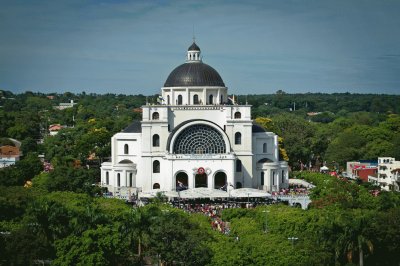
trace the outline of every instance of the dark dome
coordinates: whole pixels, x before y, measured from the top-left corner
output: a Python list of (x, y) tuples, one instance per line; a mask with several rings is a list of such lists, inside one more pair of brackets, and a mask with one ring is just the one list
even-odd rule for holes
[(194, 41), (192, 44), (188, 49), (188, 51), (200, 51), (200, 49)]
[(201, 62), (191, 62), (189, 63), (185, 63), (175, 68), (170, 74), (165, 82), (164, 87), (175, 87), (198, 86), (215, 86), (226, 87), (221, 77), (215, 69), (208, 65)]

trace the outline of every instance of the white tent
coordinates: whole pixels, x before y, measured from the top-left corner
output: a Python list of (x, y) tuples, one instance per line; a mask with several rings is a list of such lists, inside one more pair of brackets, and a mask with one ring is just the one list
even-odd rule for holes
[(188, 189), (180, 192), (179, 194), (180, 198), (228, 198), (229, 194), (225, 191), (216, 189), (202, 188), (191, 188), (193, 189)]
[(158, 189), (154, 189), (149, 191), (139, 192), (138, 198), (152, 198), (156, 197), (157, 193), (161, 193), (163, 196), (170, 197), (178, 197), (178, 192), (172, 191), (165, 191)]
[(239, 189), (235, 189), (231, 191), (230, 192), (230, 196), (233, 197), (239, 198), (254, 197), (270, 197), (271, 195), (271, 194), (265, 191), (251, 188), (241, 188)]
[(323, 171), (329, 171), (329, 168), (326, 166), (322, 166), (320, 169), (321, 173)]
[(300, 179), (289, 179), (289, 184), (296, 185), (303, 185), (301, 186), (308, 188), (312, 188), (316, 186), (304, 180)]

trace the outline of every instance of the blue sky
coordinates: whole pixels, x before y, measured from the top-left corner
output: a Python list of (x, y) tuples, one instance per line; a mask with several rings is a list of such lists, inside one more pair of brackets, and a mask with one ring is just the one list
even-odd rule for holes
[(0, 89), (22, 92), (27, 90), (45, 92), (83, 92), (137, 94), (148, 95), (158, 93), (170, 72), (185, 60), (186, 51), (192, 40), (193, 25), (195, 29), (196, 41), (201, 48), (204, 62), (214, 67), (220, 73), (231, 94), (252, 94), (273, 93), (280, 89), (290, 93), (323, 92), (347, 92), (400, 94), (400, 0), (337, 0), (333, 1), (315, 0), (211, 1), (192, 1), (64, 0), (0, 0)]

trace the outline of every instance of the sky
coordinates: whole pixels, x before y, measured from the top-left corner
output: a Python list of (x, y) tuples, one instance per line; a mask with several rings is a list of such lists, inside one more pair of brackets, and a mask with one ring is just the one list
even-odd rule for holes
[(288, 93), (301, 93), (314, 92), (331, 93), (335, 92), (400, 94), (400, 0), (317, 0), (203, 1), (178, 0), (174, 1), (80, 0), (0, 0), (0, 89), (20, 93), (27, 91), (49, 93), (53, 92), (96, 93), (140, 94), (149, 95), (159, 93), (170, 72), (185, 61), (187, 48), (191, 45), (194, 31), (196, 42), (202, 51), (203, 61), (217, 70), (232, 94), (267, 94), (282, 90)]

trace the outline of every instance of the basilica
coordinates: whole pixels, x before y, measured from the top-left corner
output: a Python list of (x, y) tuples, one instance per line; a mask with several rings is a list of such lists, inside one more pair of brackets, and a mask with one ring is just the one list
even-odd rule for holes
[(187, 51), (186, 62), (178, 66), (170, 73), (161, 89), (160, 103), (156, 104), (147, 104), (142, 107), (142, 120), (133, 122), (121, 132), (114, 135), (111, 140), (111, 161), (103, 163), (101, 167), (101, 185), (111, 192), (128, 191), (150, 191), (156, 189), (164, 191), (175, 191), (188, 188), (198, 188), (223, 189), (229, 186), (235, 188), (254, 188), (270, 192), (277, 191), (288, 186), (288, 167), (287, 162), (279, 160), (278, 136), (272, 132), (267, 132), (251, 120), (251, 106), (238, 104), (228, 97), (228, 89), (217, 71), (202, 61), (201, 50), (194, 41)]

